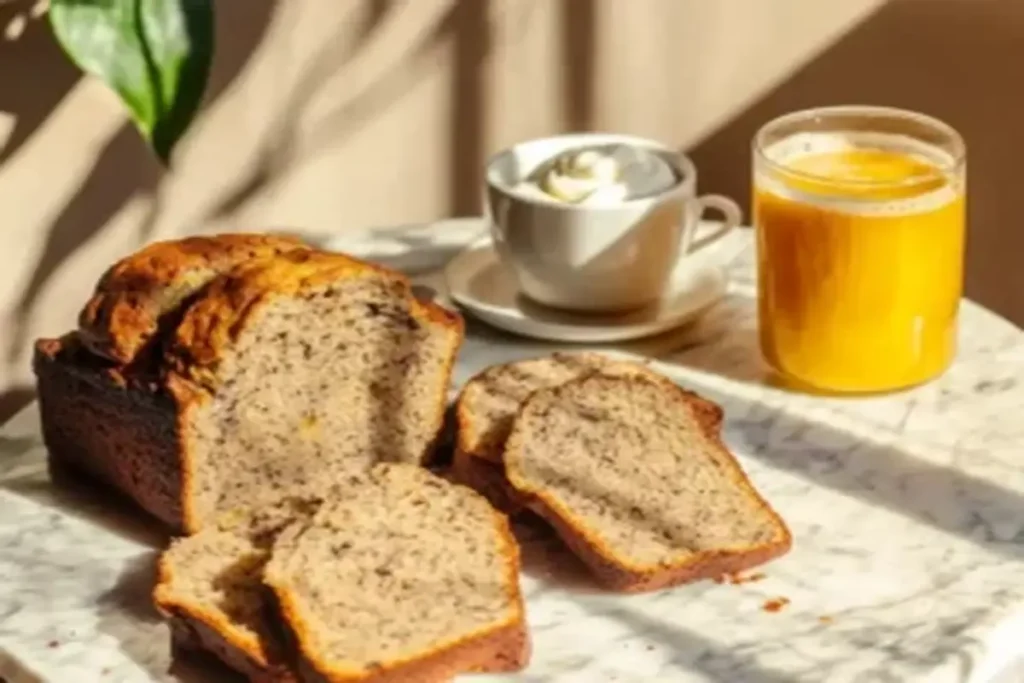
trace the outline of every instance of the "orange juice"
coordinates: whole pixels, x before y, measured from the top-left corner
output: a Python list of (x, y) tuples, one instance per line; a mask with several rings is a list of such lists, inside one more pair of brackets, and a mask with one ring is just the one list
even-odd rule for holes
[(862, 133), (811, 133), (789, 137), (764, 150), (766, 164), (755, 164), (754, 210), (759, 264), (759, 316), (761, 347), (766, 360), (783, 375), (822, 389), (845, 392), (889, 390), (921, 383), (943, 372), (955, 355), (958, 304), (962, 293), (965, 207), (963, 180), (940, 150), (901, 137)]

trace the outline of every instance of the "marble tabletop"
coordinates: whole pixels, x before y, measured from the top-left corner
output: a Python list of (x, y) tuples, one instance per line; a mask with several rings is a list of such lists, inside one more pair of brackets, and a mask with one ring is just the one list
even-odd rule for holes
[[(735, 583), (704, 582), (648, 595), (620, 596), (598, 593), (572, 558), (543, 529), (522, 527), (525, 593), (535, 649), (530, 667), (520, 675), (479, 677), (479, 681), (551, 683), (906, 681), (1000, 683), (1024, 680), (1018, 667), (1024, 656), (1024, 418), (1024, 332), (968, 301), (962, 308), (961, 350), (957, 362), (941, 379), (911, 391), (881, 397), (845, 399), (794, 394), (773, 385), (757, 354), (752, 304), (753, 272), (749, 235), (741, 231), (739, 255), (729, 265), (732, 281), (729, 297), (693, 326), (659, 338), (608, 349), (655, 359), (657, 366), (687, 387), (707, 395), (725, 408), (724, 437), (760, 488), (791, 525), (796, 540), (791, 554), (765, 567), (761, 580)], [(150, 604), (154, 557), (165, 540), (139, 513), (104, 494), (49, 482), (34, 406), (0, 431), (0, 676), (10, 683), (236, 681), (220, 668), (170, 659), (167, 631)], [(361, 240), (330, 243), (410, 270), (420, 283), (444, 294), (436, 268), (480, 228), (473, 220), (381, 230)], [(488, 364), (549, 352), (557, 346), (513, 338), (472, 322), (456, 371), (456, 385)]]

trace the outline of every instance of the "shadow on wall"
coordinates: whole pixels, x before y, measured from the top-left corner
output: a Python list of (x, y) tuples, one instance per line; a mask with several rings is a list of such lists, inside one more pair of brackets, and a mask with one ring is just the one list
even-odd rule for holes
[[(211, 220), (229, 217), (254, 198), (280, 184), (362, 129), (363, 125), (382, 115), (436, 69), (444, 51), (450, 49), (454, 56), (454, 69), (449, 96), (451, 105), (449, 167), (450, 176), (449, 215), (470, 215), (480, 210), (479, 175), (486, 156), (485, 145), (488, 130), (487, 91), (487, 67), (498, 22), (514, 25), (519, 32), (529, 27), (530, 14), (538, 5), (538, 0), (517, 3), (497, 17), (492, 0), (450, 1), (448, 8), (436, 17), (433, 26), (417, 43), (403, 49), (397, 62), (366, 89), (342, 98), (338, 104), (299, 131), (300, 115), (356, 54), (387, 30), (387, 25), (402, 21), (399, 10), (408, 6), (393, 0), (365, 0), (370, 9), (355, 45), (329, 47), (316, 56), (277, 115), (273, 133), (263, 140), (260, 160), (248, 176), (239, 180), (208, 216)], [(595, 0), (576, 0), (571, 3), (581, 15), (580, 8), (592, 7)]]
[[(26, 342), (25, 321), (48, 281), (61, 264), (98, 233), (135, 194), (155, 194), (163, 171), (133, 126), (126, 122), (98, 153), (88, 177), (50, 225), (45, 243), (39, 254), (31, 278), (14, 305), (15, 328), (9, 332), (6, 358), (9, 365), (18, 358)], [(0, 152), (0, 165), (10, 159), (26, 143), (81, 77), (53, 40), (46, 17), (32, 14), (39, 2), (18, 0), (0, 5), (0, 30), (7, 30), (6, 40), (0, 41), (0, 73), (4, 73), (4, 87), (0, 89), (0, 111), (14, 115), (14, 129)], [(217, 8), (217, 58), (208, 84), (207, 103), (216, 99), (239, 74), (269, 24), (277, 0), (251, 0), (245, 3), (220, 3)], [(14, 387), (0, 394), (0, 423), (28, 401), (31, 394), (25, 387)], [(147, 240), (160, 209), (156, 202), (140, 226), (139, 240)], [(11, 30), (12, 24), (22, 30)], [(231, 40), (224, 39), (230, 32)]]
[[(0, 89), (0, 112), (14, 114), (13, 126), (6, 141), (0, 149), (0, 166), (12, 157), (34, 133), (78, 81), (79, 73), (62, 54), (52, 39), (45, 17), (32, 9), (39, 4), (33, 0), (14, 0), (0, 5), (0, 70), (4, 75), (4, 87)], [(35, 83), (47, 83), (47, 88), (18, 86), (30, 80)]]
[[(363, 16), (363, 23), (358, 28), (355, 44), (348, 45), (341, 41), (326, 41), (304, 71), (279, 110), (275, 114), (269, 134), (261, 140), (257, 162), (246, 176), (237, 180), (232, 191), (228, 192), (210, 212), (210, 218), (222, 218), (235, 212), (248, 201), (271, 185), (298, 163), (299, 133), (297, 123), (300, 116), (336, 73), (344, 68), (375, 36), (388, 20), (396, 6), (394, 0), (366, 0), (367, 11)], [(391, 95), (397, 96), (397, 92), (388, 87), (389, 97), (367, 97), (374, 102), (361, 111), (355, 104), (363, 100), (350, 102), (324, 115), (317, 123), (316, 130), (338, 134), (341, 123), (356, 127), (377, 109), (382, 100), (389, 101)], [(318, 144), (307, 145), (315, 150), (328, 141), (319, 139)]]
[(749, 141), (758, 127), (769, 119), (795, 109), (832, 104), (880, 104), (919, 110), (946, 120), (964, 134), (969, 150), (970, 197), (966, 292), (969, 297), (1019, 324), (1024, 324), (1024, 271), (1018, 268), (1018, 255), (1024, 251), (1024, 231), (1018, 230), (1013, 218), (1019, 211), (1019, 164), (1024, 155), (1024, 128), (1019, 124), (1024, 107), (1024, 91), (1014, 86), (1014, 65), (1024, 60), (1024, 4), (1014, 0), (918, 0), (896, 0), (888, 4), (722, 128), (690, 150), (701, 171), (702, 190), (726, 193), (746, 203), (749, 197)]

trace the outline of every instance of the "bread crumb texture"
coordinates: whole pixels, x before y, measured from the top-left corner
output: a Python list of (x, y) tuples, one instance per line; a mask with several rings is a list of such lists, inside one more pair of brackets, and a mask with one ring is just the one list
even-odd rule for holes
[(722, 443), (714, 415), (688, 393), (671, 384), (637, 376), (612, 376), (597, 374), (535, 392), (520, 411), (506, 445), (505, 462), (510, 485), (531, 501), (531, 507), (550, 522), (568, 544), (609, 587), (624, 590), (648, 590), (691, 580), (716, 577), (749, 568), (788, 551), (791, 543), (790, 532), (782, 520), (756, 491), (733, 456)]

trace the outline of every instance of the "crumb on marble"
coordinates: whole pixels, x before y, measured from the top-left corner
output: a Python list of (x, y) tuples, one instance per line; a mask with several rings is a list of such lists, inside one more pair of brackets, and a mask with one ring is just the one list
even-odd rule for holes
[(834, 618), (830, 616), (826, 615), (818, 616), (818, 621), (823, 624), (830, 624), (834, 622)]
[(759, 572), (755, 572), (750, 574), (732, 573), (724, 574), (713, 579), (716, 583), (723, 584), (727, 583), (731, 585), (739, 585), (756, 582), (766, 578), (766, 574)]
[(770, 613), (776, 613), (780, 611), (790, 604), (790, 600), (785, 597), (780, 597), (768, 600), (763, 605), (763, 610)]
[(59, 647), (60, 643), (56, 640), (51, 640), (47, 645), (50, 649), (54, 649), (58, 647)]

